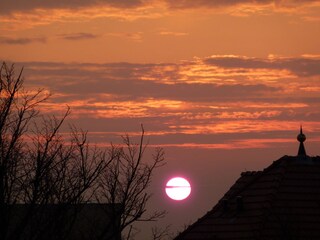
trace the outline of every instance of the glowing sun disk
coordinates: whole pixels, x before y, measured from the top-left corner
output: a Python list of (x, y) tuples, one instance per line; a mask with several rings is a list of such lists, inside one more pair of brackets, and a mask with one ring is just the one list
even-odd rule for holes
[(168, 197), (174, 200), (180, 201), (185, 199), (189, 196), (191, 192), (191, 188), (190, 183), (185, 179), (180, 177), (176, 177), (171, 179), (167, 182), (165, 190)]

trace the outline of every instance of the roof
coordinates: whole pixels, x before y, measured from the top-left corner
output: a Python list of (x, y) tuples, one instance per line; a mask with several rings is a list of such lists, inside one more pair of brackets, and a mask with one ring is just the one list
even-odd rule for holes
[(241, 176), (217, 204), (210, 211), (175, 238), (178, 240), (185, 239), (191, 240), (194, 239), (240, 239), (320, 239), (320, 157), (310, 157), (299, 153), (298, 156), (285, 156), (274, 162), (268, 167), (262, 171), (246, 172), (242, 173)]

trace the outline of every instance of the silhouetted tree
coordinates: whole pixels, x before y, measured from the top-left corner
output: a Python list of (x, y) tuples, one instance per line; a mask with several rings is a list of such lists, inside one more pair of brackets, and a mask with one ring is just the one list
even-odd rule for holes
[(132, 143), (130, 137), (127, 135), (123, 137), (123, 145), (118, 146), (112, 145), (109, 151), (109, 154), (113, 160), (105, 169), (103, 174), (99, 178), (100, 180), (99, 191), (97, 191), (98, 201), (105, 201), (112, 204), (112, 206), (118, 206), (114, 210), (114, 216), (121, 215), (120, 224), (118, 227), (118, 231), (122, 233), (126, 228), (127, 230), (125, 238), (129, 239), (130, 237), (133, 224), (138, 221), (155, 221), (164, 216), (166, 212), (162, 211), (154, 211), (146, 217), (147, 203), (151, 196), (151, 194), (146, 191), (151, 182), (153, 173), (155, 169), (164, 165), (164, 152), (162, 148), (156, 148), (150, 160), (148, 161), (143, 161), (143, 157), (147, 146), (144, 142), (144, 130), (142, 125), (142, 135), (138, 144)]
[[(163, 149), (156, 149), (152, 160), (147, 164), (142, 159), (146, 146), (143, 142), (144, 134), (143, 128), (140, 144), (132, 144), (128, 135), (123, 138), (125, 147), (112, 145), (106, 151), (96, 147), (90, 147), (87, 140), (87, 133), (74, 127), (70, 127), (70, 133), (69, 137), (63, 137), (59, 130), (70, 112), (69, 108), (61, 118), (53, 117), (39, 117), (38, 106), (50, 96), (41, 89), (35, 92), (28, 92), (23, 87), (22, 68), (16, 78), (13, 65), (9, 66), (3, 63), (0, 70), (0, 239), (68, 239), (68, 225), (77, 212), (71, 213), (65, 210), (71, 205), (75, 206), (81, 203), (86, 203), (94, 199), (103, 204), (108, 203), (112, 208), (108, 213), (113, 221), (107, 224), (99, 239), (105, 239), (106, 234), (111, 228), (116, 230), (114, 239), (119, 239), (123, 230), (137, 221), (153, 221), (163, 216), (164, 212), (156, 212), (145, 218), (146, 205), (151, 195), (147, 192), (147, 188), (150, 184), (153, 171), (164, 164)], [(13, 215), (13, 208), (20, 204), (24, 205), (24, 209), (19, 217)], [(47, 206), (55, 206), (55, 212), (48, 212)], [(43, 224), (37, 225), (37, 221), (41, 221)], [(67, 216), (68, 224), (64, 221)], [(30, 222), (34, 223), (30, 228)], [(46, 224), (43, 223), (45, 217)]]
[[(22, 69), (19, 73), (17, 78), (15, 78), (13, 65), (9, 67), (3, 62), (0, 71), (0, 190), (0, 233), (1, 239), (43, 239), (43, 232), (50, 232), (49, 228), (58, 235), (49, 219), (47, 224), (40, 224), (47, 227), (46, 229), (36, 228), (30, 231), (30, 222), (36, 222), (36, 217), (40, 219), (43, 214), (48, 215), (48, 210), (42, 206), (54, 205), (61, 207), (61, 211), (57, 210), (55, 213), (60, 212), (59, 216), (51, 216), (55, 218), (60, 217), (65, 213), (65, 206), (72, 204), (84, 203), (90, 200), (94, 186), (97, 182), (97, 178), (111, 161), (106, 153), (96, 148), (89, 148), (86, 139), (86, 133), (73, 127), (68, 141), (63, 138), (59, 131), (65, 119), (70, 113), (69, 108), (62, 118), (50, 117), (38, 119), (39, 112), (37, 109), (38, 105), (49, 97), (42, 89), (32, 92), (25, 91), (23, 87)], [(13, 213), (13, 207), (24, 203), (24, 210), (18, 218)], [(65, 236), (61, 235), (61, 240)]]

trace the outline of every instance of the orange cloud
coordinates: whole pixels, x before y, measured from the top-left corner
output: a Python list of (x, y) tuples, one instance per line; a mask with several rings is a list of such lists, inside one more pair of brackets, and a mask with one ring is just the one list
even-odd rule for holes
[[(223, 134), (221, 133), (228, 134), (251, 133), (256, 133), (274, 131), (289, 131), (293, 129), (296, 129), (300, 122), (294, 121), (289, 121), (267, 120), (243, 120), (232, 120), (223, 122), (221, 121), (214, 123), (198, 125), (182, 125), (170, 126), (170, 128), (174, 129), (179, 132), (185, 134)], [(319, 129), (320, 123), (318, 122), (307, 122), (303, 125), (311, 131), (314, 130)]]
[(162, 10), (158, 6), (148, 5), (142, 5), (135, 8), (121, 8), (110, 6), (91, 5), (84, 8), (36, 8), (29, 11), (24, 11), (21, 9), (18, 11), (13, 11), (9, 14), (0, 14), (0, 23), (2, 23), (1, 29), (12, 30), (16, 30), (36, 27), (37, 26), (48, 25), (54, 23), (88, 22), (95, 19), (106, 18), (116, 19), (121, 20), (132, 21), (137, 19), (156, 18), (163, 16)]
[[(248, 16), (253, 14), (266, 15), (276, 12), (285, 12), (299, 14), (302, 20), (311, 21), (318, 21), (318, 17), (313, 9), (320, 6), (318, 1), (307, 0), (303, 1), (289, 0), (276, 1), (272, 0), (259, 2), (259, 1), (242, 0), (234, 1), (215, 1), (209, 0), (193, 1), (177, 0), (173, 1), (165, 0), (124, 0), (118, 1), (112, 0), (100, 1), (96, 0), (66, 1), (68, 0), (56, 1), (51, 0), (47, 1), (39, 1), (31, 0), (17, 4), (13, 1), (9, 0), (3, 0), (0, 10), (0, 22), (2, 25), (1, 29), (12, 30), (16, 30), (34, 27), (53, 23), (78, 22), (90, 21), (94, 19), (105, 18), (109, 18), (129, 21), (133, 21), (138, 19), (159, 18), (169, 15), (174, 15), (182, 10), (187, 11), (194, 11), (200, 8), (201, 14), (220, 14), (222, 13), (237, 16)], [(169, 32), (164, 31), (163, 35), (184, 36), (183, 32)], [(23, 22), (23, 26), (19, 25)]]
[(274, 144), (284, 143), (288, 143), (292, 142), (292, 139), (288, 138), (289, 139), (250, 139), (234, 141), (231, 141), (227, 143), (192, 143), (170, 144), (152, 145), (149, 147), (158, 147), (160, 146), (166, 148), (177, 148), (196, 149), (222, 149), (226, 150), (241, 149), (248, 149), (263, 148), (267, 148)]
[[(318, 120), (320, 116), (319, 83), (319, 71), (316, 67), (319, 60), (317, 56), (286, 58), (274, 56), (263, 59), (238, 56), (212, 56), (208, 58), (199, 58), (174, 64), (168, 63), (155, 64), (111, 63), (101, 64), (87, 63), (29, 62), (16, 64), (24, 65), (28, 89), (43, 87), (54, 93), (53, 97), (47, 102), (40, 104), (43, 112), (49, 114), (61, 114), (69, 104), (72, 111), (71, 118), (90, 131), (110, 133), (112, 135), (121, 135), (125, 130), (137, 137), (139, 132), (133, 127), (144, 123), (157, 145), (205, 148), (228, 148), (267, 147), (269, 143), (262, 139), (282, 139), (284, 133), (288, 134), (299, 127), (300, 123), (311, 132), (320, 132), (320, 126)], [(100, 141), (102, 137), (97, 134), (92, 137)], [(263, 142), (247, 140), (261, 138)]]
[(175, 36), (177, 37), (189, 35), (187, 34), (189, 33), (181, 32), (165, 31), (161, 31), (160, 30), (159, 35), (168, 36)]
[(143, 37), (143, 33), (141, 32), (122, 33), (118, 32), (119, 33), (109, 33), (105, 34), (106, 36), (119, 37), (124, 38), (135, 41), (140, 42), (142, 41)]

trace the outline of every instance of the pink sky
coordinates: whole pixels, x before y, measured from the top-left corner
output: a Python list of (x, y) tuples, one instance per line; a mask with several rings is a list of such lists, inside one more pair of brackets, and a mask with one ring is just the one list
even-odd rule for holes
[[(17, 69), (24, 65), (25, 84), (30, 89), (44, 88), (53, 94), (50, 100), (42, 105), (43, 113), (61, 115), (69, 104), (73, 113), (68, 120), (89, 131), (91, 141), (101, 146), (108, 146), (110, 141), (120, 142), (119, 136), (125, 133), (137, 137), (143, 124), (149, 140), (150, 150), (155, 146), (163, 146), (166, 152), (167, 165), (157, 172), (150, 190), (155, 194), (149, 208), (169, 210), (168, 216), (162, 220), (161, 225), (172, 224), (174, 231), (194, 221), (214, 206), (222, 195), (240, 175), (241, 171), (262, 169), (284, 155), (296, 155), (299, 146), (295, 139), (301, 123), (307, 136), (306, 149), (310, 155), (317, 155), (320, 137), (320, 48), (320, 1), (304, 0), (261, 1), (239, 0), (232, 1), (210, 0), (193, 1), (179, 0), (79, 0), (43, 1), (3, 0), (0, 4), (0, 44), (1, 60), (15, 63)], [(179, 204), (169, 201), (164, 194), (164, 186), (167, 178), (178, 174), (187, 176), (194, 188), (188, 201)]]

